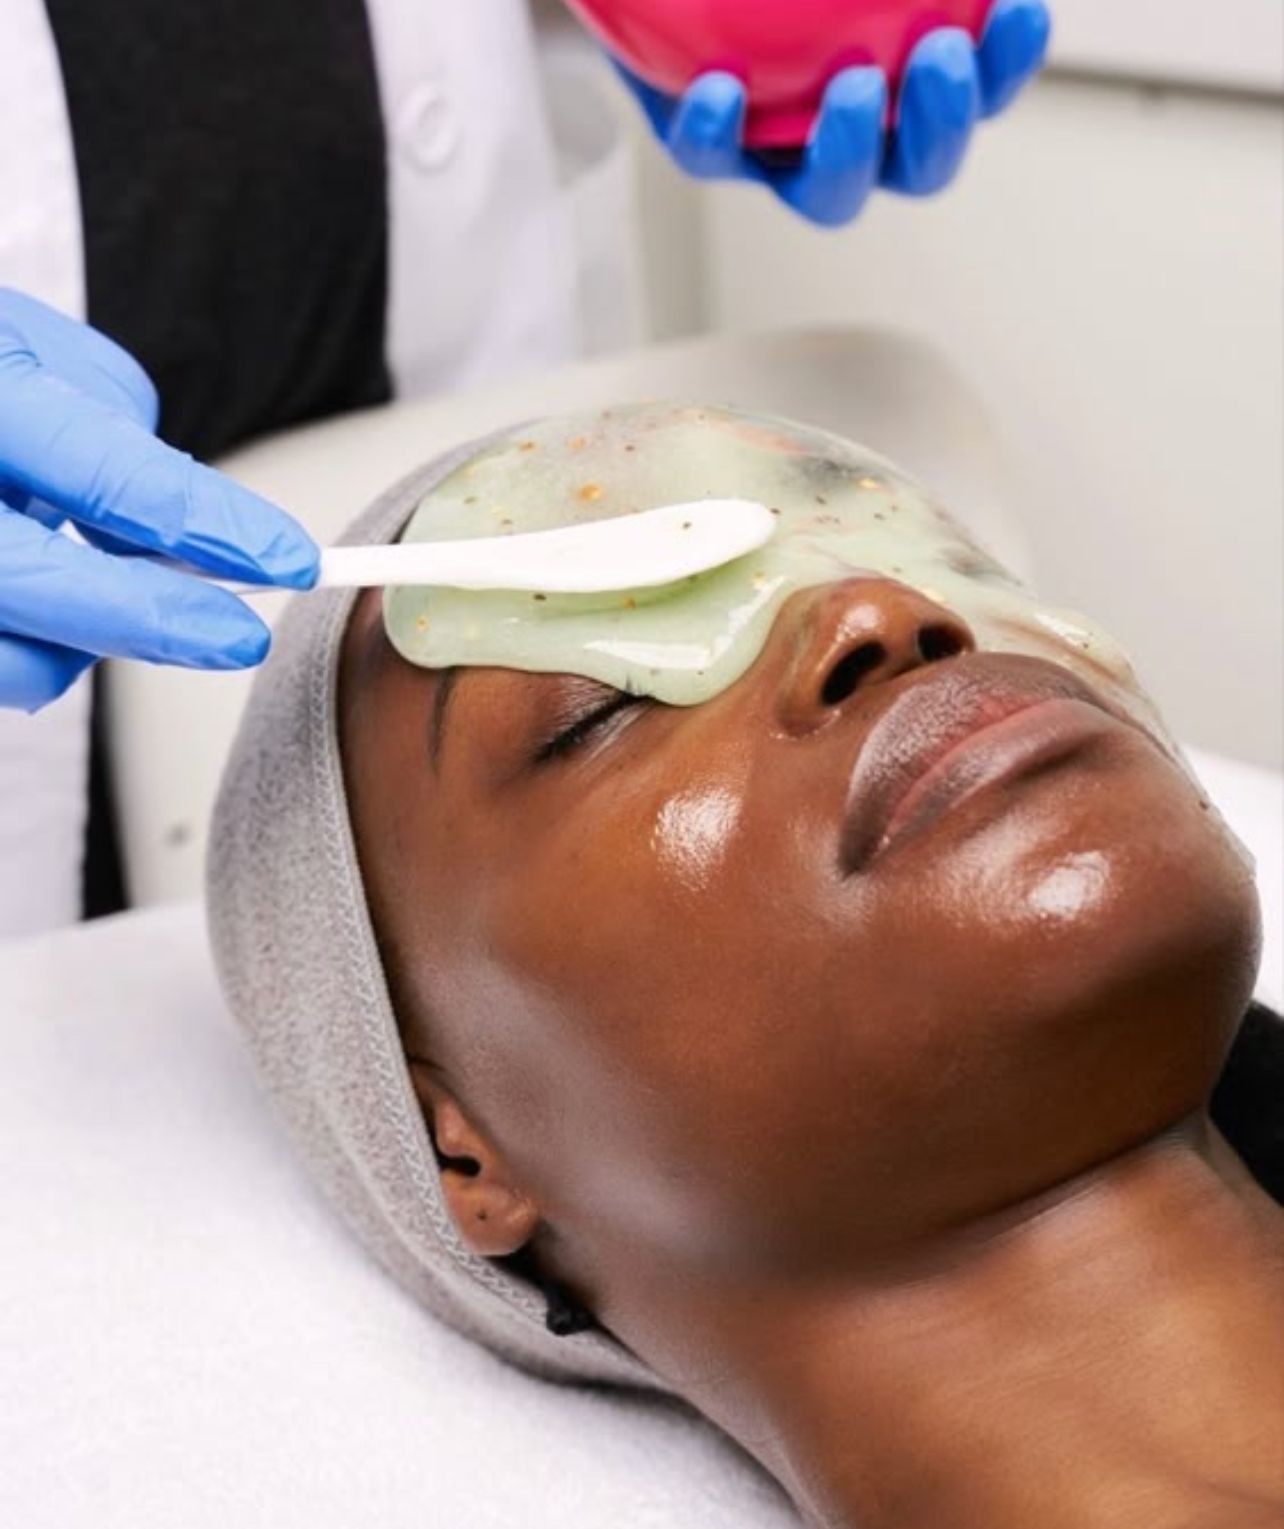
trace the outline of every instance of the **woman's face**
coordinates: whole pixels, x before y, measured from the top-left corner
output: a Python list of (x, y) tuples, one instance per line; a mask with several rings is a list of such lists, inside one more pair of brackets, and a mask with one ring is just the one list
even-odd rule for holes
[(1010, 1204), (1152, 1134), (1202, 1103), (1251, 988), (1258, 934), (1255, 896), (1242, 853), (1144, 718), (1136, 693), (1031, 622), (1028, 651), (983, 651), (960, 613), (897, 580), (869, 573), (803, 589), (783, 603), (757, 661), (725, 691), (694, 707), (629, 697), (587, 678), (489, 668), (430, 671), (405, 662), (386, 640), (378, 598), (363, 598), (348, 633), (341, 687), (342, 740), (353, 819), (373, 916), (387, 954), (409, 1054), (432, 1060), (438, 1076), (498, 1147), (553, 1226), (693, 1268), (825, 1275), (920, 1234)]

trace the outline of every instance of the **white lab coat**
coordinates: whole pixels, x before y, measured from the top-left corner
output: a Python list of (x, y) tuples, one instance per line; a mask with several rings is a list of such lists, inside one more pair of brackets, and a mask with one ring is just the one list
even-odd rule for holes
[[(367, 0), (387, 136), (390, 210), (389, 361), (399, 395), (442, 391), (565, 360), (580, 349), (573, 238), (564, 201), (556, 196), (554, 158), (540, 97), (532, 24), (524, 0)], [(43, 0), (5, 0), (0, 26), (0, 52), (5, 58), (5, 86), (0, 99), (0, 205), (0, 284), (22, 289), (77, 317), (86, 310), (74, 151), (58, 62)], [(0, 937), (64, 924), (76, 918), (85, 800), (88, 693), (85, 684), (36, 718), (0, 711)]]

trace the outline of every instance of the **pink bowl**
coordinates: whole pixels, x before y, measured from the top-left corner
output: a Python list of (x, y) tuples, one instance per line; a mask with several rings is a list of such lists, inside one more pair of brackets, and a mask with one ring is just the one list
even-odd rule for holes
[(805, 142), (826, 84), (836, 71), (853, 64), (878, 64), (894, 87), (913, 48), (925, 33), (941, 25), (962, 26), (978, 38), (993, 0), (567, 0), (570, 6), (628, 68), (661, 90), (677, 95), (699, 74), (711, 69), (729, 70), (745, 81), (750, 95), (745, 142), (760, 148), (797, 146)]

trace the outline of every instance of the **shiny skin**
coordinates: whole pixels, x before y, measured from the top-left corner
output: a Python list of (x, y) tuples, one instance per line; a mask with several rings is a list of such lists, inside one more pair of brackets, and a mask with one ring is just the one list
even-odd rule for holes
[[(542, 1264), (780, 1479), (810, 1524), (829, 1526), (1029, 1525), (1031, 1475), (1058, 1483), (1040, 1524), (1115, 1527), (1141, 1502), (1164, 1527), (1212, 1522), (1234, 1501), (1244, 1523), (1278, 1523), (1260, 1439), (1273, 1424), (1271, 1346), (1283, 1331), (1279, 1216), (1203, 1143), (1202, 1110), (1251, 989), (1260, 933), (1246, 861), (1187, 775), (1136, 719), (1099, 691), (1091, 727), (1067, 729), (1035, 764), (959, 720), (987, 688), (1007, 699), (1059, 689), (1061, 669), (1045, 657), (975, 653), (970, 630), (949, 611), (895, 581), (871, 576), (800, 592), (783, 608), (759, 662), (728, 691), (695, 709), (626, 704), (584, 679), (471, 669), (448, 681), (402, 662), (385, 640), (377, 598), (359, 603), (345, 645), (339, 713), (349, 799), (368, 895), (451, 1211), (467, 1243), (487, 1256), (531, 1246)], [(909, 790), (953, 750), (982, 768), (910, 832), (857, 865), (843, 847), (865, 802), (858, 763), (876, 728), (930, 686), (941, 747), (925, 751), (911, 726), (871, 778)], [(436, 760), (431, 745), (439, 689), (452, 690)], [(1189, 1384), (1192, 1354), (1211, 1372), (1206, 1387)]]
[[(987, 789), (855, 877), (841, 865), (849, 782), (865, 737), (899, 697), (943, 671), (1009, 685), (1015, 671), (1037, 682), (1046, 660), (969, 652), (970, 634), (950, 613), (890, 579), (854, 579), (794, 597), (758, 663), (729, 691), (698, 709), (627, 706), (569, 755), (538, 761), (550, 729), (601, 704), (603, 690), (581, 679), (466, 670), (455, 687), (436, 771), (424, 752), (437, 677), (404, 664), (387, 649), (372, 600), (359, 613), (345, 741), (359, 844), (382, 847), (364, 864), (375, 920), (389, 946), (410, 1048), (455, 1079), (505, 1154), (560, 1217), (629, 1235), (683, 1263), (818, 1272), (1014, 1201), (1154, 1132), (1199, 1104), (1249, 997), (1256, 949), (1255, 899), (1245, 864), (1187, 776), (1138, 727), (1119, 719), (1101, 741), (1040, 775)], [(874, 636), (887, 657), (833, 706), (824, 687), (849, 650)], [(1091, 862), (1079, 903), (1049, 912), (1048, 882)], [(951, 629), (964, 651), (933, 666), (917, 655), (921, 631)], [(794, 1144), (805, 1130), (809, 1172), (800, 1180)]]

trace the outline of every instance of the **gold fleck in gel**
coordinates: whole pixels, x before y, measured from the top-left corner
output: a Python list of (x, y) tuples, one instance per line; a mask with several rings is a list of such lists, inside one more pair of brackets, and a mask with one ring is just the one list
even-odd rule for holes
[(758, 500), (777, 513), (777, 533), (764, 548), (721, 569), (664, 587), (593, 597), (397, 587), (385, 592), (385, 623), (392, 644), (408, 661), (427, 667), (474, 666), (578, 674), (673, 705), (697, 705), (731, 686), (759, 657), (781, 604), (797, 590), (863, 574), (897, 578), (967, 621), (982, 649), (1032, 654), (1065, 664), (1106, 688), (1153, 731), (1159, 726), (1117, 644), (1079, 614), (1046, 607), (1009, 575), (915, 483), (877, 455), (836, 436), (788, 421), (711, 407), (647, 404), (541, 422), (491, 444), (424, 497), (404, 532), (405, 541), (448, 540), (494, 534), (496, 506), (514, 534), (564, 527), (681, 502), (732, 497)]

